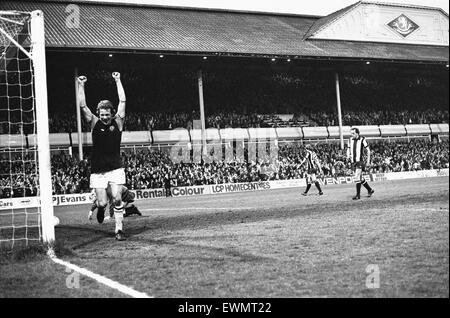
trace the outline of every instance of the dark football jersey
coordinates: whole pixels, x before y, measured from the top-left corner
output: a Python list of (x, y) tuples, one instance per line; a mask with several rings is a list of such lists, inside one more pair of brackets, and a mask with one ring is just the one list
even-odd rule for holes
[(93, 146), (91, 160), (91, 173), (101, 173), (117, 169), (122, 167), (122, 162), (120, 154), (120, 148), (122, 132), (121, 132), (115, 119), (113, 119), (110, 124), (106, 125), (100, 120), (97, 121), (92, 131), (92, 138)]

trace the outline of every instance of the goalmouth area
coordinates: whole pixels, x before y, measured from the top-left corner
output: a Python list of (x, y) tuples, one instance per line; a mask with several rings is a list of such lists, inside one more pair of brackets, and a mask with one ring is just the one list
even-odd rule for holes
[[(125, 218), (129, 239), (119, 244), (112, 239), (113, 223), (99, 224), (87, 220), (89, 205), (61, 206), (55, 208), (55, 214), (62, 221), (55, 229), (58, 243), (57, 252), (62, 259), (153, 297), (161, 298), (184, 297), (434, 297), (448, 297), (449, 223), (449, 177), (431, 178), (372, 182), (376, 193), (372, 198), (364, 197), (359, 201), (351, 201), (355, 184), (324, 186), (324, 196), (319, 196), (313, 191), (306, 197), (300, 195), (301, 189), (297, 188), (189, 197), (180, 197), (140, 200), (136, 202), (144, 216)], [(0, 264), (1, 297), (125, 297), (122, 293), (55, 263), (44, 255), (32, 251), (12, 258), (2, 256)], [(370, 278), (378, 270), (378, 284)]]

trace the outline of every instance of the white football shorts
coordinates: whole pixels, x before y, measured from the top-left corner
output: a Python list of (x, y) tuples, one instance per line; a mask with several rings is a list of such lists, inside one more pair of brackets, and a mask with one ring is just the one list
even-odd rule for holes
[(122, 185), (126, 183), (125, 171), (124, 168), (120, 168), (106, 172), (100, 173), (92, 173), (90, 177), (90, 187), (94, 189), (97, 188), (102, 188), (106, 189), (107, 188), (109, 183), (114, 183), (120, 185)]

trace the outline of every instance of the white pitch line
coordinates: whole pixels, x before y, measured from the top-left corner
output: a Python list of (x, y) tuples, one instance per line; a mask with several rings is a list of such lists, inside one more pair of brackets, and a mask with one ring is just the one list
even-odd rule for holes
[(95, 280), (98, 282), (103, 284), (109, 287), (117, 290), (125, 294), (135, 298), (153, 298), (145, 293), (139, 292), (127, 286), (121, 284), (108, 278), (92, 272), (88, 270), (62, 260), (56, 257), (49, 257), (56, 263), (65, 266), (79, 273)]
[(215, 208), (211, 207), (188, 207), (184, 208), (156, 208), (142, 209), (140, 208), (141, 211), (149, 211), (147, 212), (156, 211), (171, 211), (190, 210), (241, 210), (256, 209), (260, 209), (262, 208), (254, 207), (219, 207)]

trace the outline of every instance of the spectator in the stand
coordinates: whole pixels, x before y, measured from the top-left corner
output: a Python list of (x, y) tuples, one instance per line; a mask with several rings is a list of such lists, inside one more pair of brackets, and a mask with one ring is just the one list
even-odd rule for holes
[[(294, 143), (290, 143), (279, 147), (278, 161), (268, 166), (266, 163), (240, 161), (236, 159), (230, 162), (194, 163), (173, 164), (168, 151), (144, 148), (122, 151), (122, 158), (125, 164), (127, 185), (129, 189), (164, 188), (166, 184), (165, 177), (169, 176), (172, 186), (182, 186), (208, 184), (233, 183), (266, 180), (279, 180), (303, 178), (308, 174), (305, 166), (301, 167), (299, 159), (302, 146)], [(427, 169), (441, 169), (449, 167), (449, 139), (444, 139), (439, 142), (431, 142), (427, 139), (413, 139), (392, 141), (380, 140), (371, 142), (371, 165), (367, 173), (378, 173), (404, 171), (413, 171)], [(36, 195), (36, 186), (35, 169), (31, 155), (1, 153), (0, 158), (2, 162), (7, 160), (12, 165), (0, 165), (0, 183), (1, 197), (14, 197), (28, 195)], [(53, 193), (58, 194), (78, 193), (89, 192), (89, 165), (87, 160), (80, 161), (64, 152), (54, 152), (51, 159), (52, 167)], [(316, 143), (313, 149), (321, 160), (324, 176), (352, 176), (351, 166), (347, 160), (345, 152), (340, 150), (338, 143)]]

